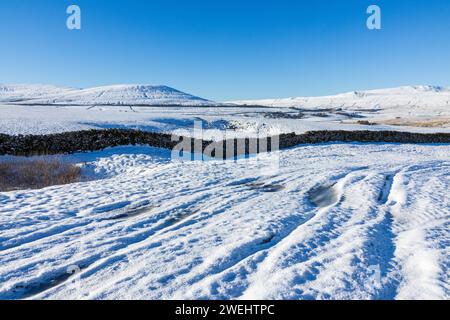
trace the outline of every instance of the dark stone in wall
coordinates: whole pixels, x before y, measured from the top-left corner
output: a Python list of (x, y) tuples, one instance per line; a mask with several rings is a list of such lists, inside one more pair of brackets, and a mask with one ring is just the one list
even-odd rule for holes
[[(135, 130), (109, 129), (107, 130), (91, 130), (43, 135), (19, 135), (15, 136), (0, 134), (0, 155), (32, 156), (37, 155), (67, 154), (79, 152), (85, 152), (102, 150), (106, 148), (127, 145), (145, 145), (168, 149), (172, 149), (183, 141), (184, 151), (194, 150), (194, 145), (203, 150), (215, 147), (215, 151), (211, 155), (217, 157), (226, 157), (252, 153), (271, 151), (270, 140), (278, 137), (269, 137), (269, 148), (264, 147), (267, 143), (266, 139), (235, 139), (233, 147), (233, 140), (218, 142), (205, 141), (182, 137), (173, 137), (169, 134), (139, 131)], [(303, 144), (314, 144), (330, 142), (372, 142), (424, 144), (435, 143), (450, 143), (450, 133), (425, 134), (391, 131), (314, 131), (303, 134), (283, 134), (279, 136), (279, 148), (284, 149)]]

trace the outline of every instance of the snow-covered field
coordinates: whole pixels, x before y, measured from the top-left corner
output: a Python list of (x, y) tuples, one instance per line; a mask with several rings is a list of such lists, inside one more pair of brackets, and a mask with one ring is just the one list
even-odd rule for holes
[[(449, 299), (450, 228), (450, 145), (350, 144), (335, 143), (310, 146), (306, 145), (235, 161), (183, 161), (172, 159), (170, 151), (144, 147), (121, 147), (98, 152), (59, 157), (80, 165), (88, 179), (80, 183), (43, 189), (0, 193), (0, 299), (118, 299)], [(193, 127), (196, 120), (203, 124), (203, 139), (223, 140), (225, 133), (240, 136), (324, 130), (395, 130), (419, 132), (450, 132), (450, 90), (438, 87), (410, 87), (350, 93), (331, 97), (249, 101), (219, 104), (163, 86), (114, 86), (88, 89), (0, 85), (0, 134), (43, 134), (98, 128), (129, 128), (186, 135), (198, 135)], [(365, 126), (357, 121), (371, 122)]]
[[(72, 161), (88, 164), (85, 169), (98, 180), (34, 191), (22, 191), (0, 194), (0, 298), (173, 299), (389, 299), (450, 298), (449, 273), (450, 147), (445, 145), (350, 144), (326, 144), (314, 146), (300, 146), (292, 149), (235, 161), (184, 162), (170, 160), (170, 152), (158, 149), (123, 147), (96, 153), (70, 156)], [(67, 270), (76, 270), (80, 266), (81, 272), (69, 279)], [(272, 164), (281, 163), (275, 172)]]
[(224, 129), (231, 129), (226, 133), (238, 136), (250, 136), (257, 133), (261, 135), (272, 135), (291, 132), (302, 133), (307, 131), (322, 130), (390, 130), (420, 132), (450, 132), (450, 126), (430, 127), (397, 126), (384, 124), (365, 126), (349, 121), (347, 115), (331, 114), (327, 117), (315, 117), (314, 114), (301, 119), (271, 118), (266, 116), (272, 112), (289, 113), (285, 108), (277, 108), (213, 107), (117, 107), (108, 106), (91, 108), (87, 111), (85, 107), (75, 106), (58, 107), (54, 106), (22, 106), (0, 105), (0, 133), (13, 134), (43, 134), (91, 129), (119, 128), (171, 133), (176, 133), (182, 135), (194, 135), (193, 128), (196, 121), (202, 123), (204, 138), (222, 140)]
[[(299, 133), (314, 130), (394, 130), (420, 132), (450, 132), (450, 90), (436, 87), (406, 87), (344, 94), (331, 97), (251, 101), (236, 102), (262, 106), (246, 106), (234, 104), (219, 104), (189, 95), (167, 87), (143, 86), (127, 86), (123, 85), (90, 89), (71, 89), (44, 87), (42, 92), (49, 92), (44, 99), (35, 86), (5, 86), (2, 92), (0, 88), (0, 133), (15, 134), (41, 134), (89, 129), (110, 128), (130, 128), (153, 131), (193, 135), (192, 129), (195, 121), (201, 121), (204, 128), (204, 139), (223, 139), (223, 129), (232, 129), (232, 135), (239, 136), (256, 134), (269, 135), (294, 132)], [(359, 121), (366, 121), (373, 125), (362, 125)]]

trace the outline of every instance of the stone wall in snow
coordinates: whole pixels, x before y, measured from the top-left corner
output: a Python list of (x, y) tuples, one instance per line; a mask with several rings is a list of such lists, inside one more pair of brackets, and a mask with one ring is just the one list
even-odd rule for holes
[(174, 137), (169, 134), (132, 130), (113, 129), (106, 130), (91, 130), (44, 135), (19, 135), (15, 136), (0, 134), (0, 155), (32, 156), (37, 155), (65, 154), (103, 150), (105, 148), (128, 145), (145, 145), (167, 149), (180, 148), (188, 152), (193, 150), (197, 152), (207, 150), (214, 157), (226, 157), (251, 153), (257, 153), (269, 151), (273, 149), (283, 149), (303, 144), (314, 144), (330, 142), (374, 142), (427, 144), (432, 143), (450, 143), (450, 133), (425, 134), (391, 131), (315, 131), (302, 134), (291, 133), (265, 139), (238, 139), (219, 142), (204, 141), (183, 137)]

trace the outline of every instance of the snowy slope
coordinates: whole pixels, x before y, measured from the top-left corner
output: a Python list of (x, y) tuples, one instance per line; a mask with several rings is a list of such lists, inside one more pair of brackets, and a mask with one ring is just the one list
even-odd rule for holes
[(37, 100), (35, 102), (41, 104), (85, 105), (207, 105), (213, 103), (201, 98), (187, 94), (169, 87), (165, 86), (137, 85), (116, 85), (85, 89), (64, 94)]
[(36, 99), (43, 98), (41, 97), (61, 95), (72, 91), (76, 89), (60, 87), (48, 85), (4, 85), (0, 84), (0, 102), (20, 102), (25, 100)]
[(450, 109), (450, 88), (446, 88), (437, 86), (407, 86), (396, 88), (350, 92), (333, 96), (313, 97), (303, 97), (280, 99), (250, 100), (234, 101), (234, 103), (243, 104), (254, 104), (270, 106), (285, 107), (320, 108), (334, 108), (369, 109), (411, 108), (432, 108), (436, 109), (445, 108)]
[[(47, 86), (5, 86), (0, 88), (0, 102), (17, 102), (26, 104), (49, 105), (78, 105), (82, 106), (105, 105), (211, 105), (213, 102), (188, 94), (166, 86), (138, 85), (117, 85), (83, 89), (70, 89)], [(17, 101), (17, 97), (20, 97), (20, 101)]]
[[(106, 179), (34, 191), (0, 193), (0, 298), (91, 299), (354, 299), (450, 299), (448, 252), (450, 200), (448, 193), (450, 186), (450, 146), (427, 146), (384, 144), (326, 144), (314, 146), (305, 146), (237, 161), (186, 162), (170, 161), (170, 152), (148, 148), (118, 148), (99, 153), (70, 156), (77, 162), (93, 161), (88, 168)], [(268, 172), (267, 167), (280, 160), (279, 170)], [(81, 272), (70, 278), (66, 270), (76, 270), (75, 265), (81, 268)]]
[[(332, 96), (316, 97), (304, 97), (281, 99), (235, 101), (234, 104), (261, 105), (288, 109), (293, 108), (299, 109), (303, 112), (321, 112), (323, 117), (330, 117), (334, 120), (340, 120), (344, 123), (356, 124), (363, 119), (373, 124), (409, 127), (436, 128), (450, 128), (450, 89), (436, 86), (407, 86), (397, 88), (351, 92)], [(347, 114), (348, 119), (336, 119), (336, 114)]]

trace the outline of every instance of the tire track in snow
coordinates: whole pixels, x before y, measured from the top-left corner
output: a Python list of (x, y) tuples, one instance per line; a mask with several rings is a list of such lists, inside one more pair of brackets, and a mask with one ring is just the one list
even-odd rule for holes
[[(221, 204), (220, 207), (209, 215), (210, 217), (217, 216), (217, 214), (226, 212), (227, 207), (231, 208), (234, 205), (238, 203), (240, 204), (250, 199), (257, 197), (259, 194), (254, 192), (254, 188), (246, 183), (241, 184), (237, 184), (243, 189), (240, 191), (246, 191), (248, 195), (244, 197), (241, 192), (240, 198), (232, 198), (231, 202), (225, 205)], [(161, 228), (154, 236), (167, 234), (173, 231), (175, 231), (192, 224), (192, 221), (182, 222), (174, 224), (173, 229), (171, 224), (166, 228)], [(94, 273), (101, 268), (105, 268), (108, 263), (113, 263), (117, 260), (115, 258), (111, 261), (105, 261), (106, 263), (87, 274), (83, 274), (82, 276), (87, 276)], [(202, 220), (206, 220), (209, 216), (204, 216), (197, 220), (193, 222), (198, 222)], [(264, 193), (266, 184), (264, 184), (263, 189), (259, 192)], [(139, 248), (133, 244), (134, 249)], [(230, 190), (230, 192), (236, 192), (236, 190)], [(218, 186), (217, 189), (221, 188), (221, 186)], [(225, 192), (224, 196), (228, 195)], [(262, 240), (267, 242), (267, 239)], [(217, 192), (213, 192), (214, 195)], [(272, 188), (270, 191), (273, 192)], [(109, 258), (105, 259), (108, 260)], [(138, 245), (138, 243), (135, 244)]]
[[(447, 208), (442, 187), (432, 191), (426, 189), (425, 185), (417, 190), (412, 186), (405, 185), (408, 194), (413, 195), (406, 204), (412, 201), (408, 208), (402, 201), (402, 194), (398, 197), (395, 183), (398, 179), (394, 178), (391, 189), (378, 173), (377, 181), (362, 177), (367, 175), (365, 170), (352, 180), (354, 187), (350, 183), (343, 189), (344, 195), (341, 200), (326, 208), (313, 209), (322, 214), (318, 217), (314, 216), (285, 239), (272, 247), (258, 252), (243, 260), (236, 256), (236, 264), (218, 274), (207, 275), (200, 281), (194, 284), (190, 288), (200, 287), (203, 283), (211, 287), (210, 293), (203, 296), (207, 298), (216, 297), (230, 298), (243, 296), (239, 293), (245, 291), (249, 286), (248, 276), (254, 273), (255, 277), (265, 274), (261, 272), (264, 265), (277, 267), (267, 273), (277, 279), (269, 278), (262, 292), (266, 292), (267, 296), (293, 298), (340, 298), (377, 297), (376, 293), (371, 295), (364, 291), (361, 283), (355, 280), (355, 283), (345, 282), (341, 283), (330, 281), (328, 288), (320, 287), (326, 277), (335, 276), (340, 280), (344, 277), (361, 276), (365, 278), (366, 274), (353, 266), (357, 258), (363, 258), (358, 267), (363, 265), (365, 254), (369, 257), (373, 250), (369, 248), (364, 252), (368, 240), (389, 239), (388, 235), (377, 234), (378, 230), (384, 230), (391, 226), (390, 216), (394, 219), (394, 231), (402, 232), (409, 231), (411, 225), (403, 225), (405, 216), (374, 215), (386, 204), (399, 209), (399, 213), (418, 212), (426, 212), (415, 222), (426, 230), (422, 236), (429, 246), (443, 247), (448, 225), (442, 213)], [(120, 297), (128, 294), (127, 288), (134, 290), (134, 297), (141, 295), (147, 297), (151, 296), (172, 297), (176, 291), (187, 292), (181, 285), (198, 275), (197, 269), (190, 269), (202, 261), (195, 259), (189, 262), (185, 268), (171, 268), (172, 263), (160, 261), (160, 264), (167, 264), (167, 272), (162, 269), (156, 276), (166, 279), (154, 294), (149, 290), (153, 290), (148, 281), (153, 279), (150, 274), (160, 254), (152, 260), (152, 255), (163, 249), (176, 255), (180, 253), (174, 246), (180, 241), (189, 239), (212, 240), (205, 237), (206, 225), (212, 230), (218, 230), (217, 234), (225, 235), (232, 230), (225, 230), (222, 234), (220, 228), (211, 228), (211, 225), (226, 227), (213, 219), (226, 212), (223, 219), (231, 224), (239, 211), (245, 215), (249, 209), (261, 210), (257, 203), (271, 204), (278, 199), (275, 195), (284, 195), (292, 191), (289, 187), (271, 195), (276, 197), (263, 198), (263, 192), (258, 188), (270, 185), (287, 185), (282, 181), (296, 181), (305, 185), (305, 179), (301, 175), (285, 174), (280, 181), (262, 184), (258, 182), (252, 187), (245, 185), (229, 190), (222, 185), (222, 189), (218, 188), (214, 189), (216, 194), (213, 202), (228, 203), (229, 207), (222, 211), (217, 207), (213, 209), (202, 205), (192, 206), (192, 210), (200, 210), (196, 216), (181, 222), (174, 227), (166, 228), (147, 241), (137, 244), (136, 248), (124, 248), (125, 256), (112, 257), (109, 264), (103, 265), (93, 273), (92, 277), (86, 278), (87, 289), (98, 289), (92, 297)], [(139, 231), (151, 225), (141, 216), (128, 219), (114, 221), (117, 227), (116, 231), (123, 228), (132, 232)], [(33, 297), (70, 297), (69, 285), (71, 278), (64, 282)], [(445, 179), (443, 173), (448, 172), (448, 167), (430, 162), (429, 166), (437, 168), (433, 171), (424, 171), (422, 164), (416, 167), (424, 177), (432, 176), (436, 179)], [(279, 233), (275, 232), (265, 236), (255, 237), (252, 242), (256, 246), (270, 244)], [(234, 286), (237, 282), (232, 278), (241, 276), (238, 272), (246, 268), (248, 273), (239, 286)], [(30, 249), (40, 250), (44, 242), (40, 240), (30, 243)], [(28, 280), (32, 274), (18, 270), (17, 279)], [(42, 263), (52, 263), (61, 256), (42, 257)], [(283, 208), (284, 213), (301, 218), (292, 208)], [(322, 173), (312, 170), (304, 172), (320, 177), (330, 168), (326, 168)], [(69, 262), (61, 259), (53, 271), (65, 271), (60, 262)], [(446, 269), (442, 268), (438, 281), (442, 285)], [(313, 247), (307, 248), (311, 252), (302, 252), (304, 244), (317, 244)], [(239, 196), (251, 195), (240, 207)], [(192, 192), (193, 188), (187, 188), (177, 193), (186, 195)], [(277, 288), (273, 286), (279, 280), (285, 280), (288, 286), (284, 288), (282, 281)], [(257, 225), (261, 217), (253, 215), (247, 219), (254, 219)], [(107, 236), (97, 233), (92, 239), (94, 245), (98, 236)], [(373, 225), (376, 230), (371, 234), (366, 231)], [(393, 198), (397, 204), (389, 201), (384, 202), (384, 198)], [(440, 207), (430, 205), (440, 199)], [(384, 172), (385, 168), (378, 164), (379, 172)], [(58, 273), (53, 273), (53, 280), (58, 280)], [(185, 253), (184, 259), (190, 259), (190, 253)], [(178, 185), (179, 180), (175, 179), (170, 183)], [(138, 290), (128, 285), (137, 284)], [(437, 210), (428, 210), (429, 207), (439, 209), (441, 213)], [(202, 237), (192, 238), (196, 234), (201, 234)], [(279, 222), (281, 218), (277, 216), (274, 220)], [(135, 268), (130, 275), (127, 270)], [(285, 223), (280, 230), (286, 230)], [(266, 230), (274, 230), (273, 225)], [(9, 250), (10, 254), (19, 250)], [(357, 162), (354, 163), (366, 163), (366, 160)], [(326, 226), (335, 229), (328, 231)], [(237, 288), (237, 291), (232, 291), (231, 287)], [(181, 213), (184, 209), (174, 210)], [(409, 154), (403, 158), (409, 160)], [(431, 185), (440, 185), (434, 181)], [(355, 203), (357, 199), (361, 200), (359, 204)], [(252, 276), (252, 285), (256, 284)], [(415, 175), (410, 180), (414, 183)], [(208, 246), (215, 246), (212, 241)], [(168, 193), (174, 189), (167, 188)], [(138, 264), (134, 266), (135, 257)], [(110, 272), (115, 275), (107, 277)], [(113, 236), (121, 237), (120, 233)], [(228, 281), (229, 288), (224, 284)], [(233, 233), (239, 233), (237, 228)], [(204, 181), (198, 185), (205, 185)], [(259, 196), (252, 196), (255, 192)], [(449, 182), (442, 181), (444, 185)], [(211, 200), (206, 200), (206, 205)], [(327, 291), (330, 286), (332, 291)], [(61, 242), (65, 241), (62, 236)], [(18, 264), (23, 261), (17, 260)], [(367, 242), (362, 243), (361, 239)]]
[[(395, 193), (392, 195), (391, 208), (394, 218), (393, 228), (396, 233), (396, 242), (395, 261), (402, 274), (401, 281), (398, 286), (395, 299), (435, 299), (450, 296), (450, 291), (448, 287), (449, 275), (443, 270), (448, 270), (447, 262), (449, 258), (448, 247), (450, 236), (448, 229), (448, 209), (450, 205), (448, 195), (449, 171), (449, 163), (426, 163), (405, 168), (398, 176), (394, 184)], [(433, 190), (429, 190), (430, 185), (434, 186)]]
[[(101, 230), (100, 232), (108, 233), (113, 231), (115, 227), (116, 228), (123, 229), (125, 225), (121, 224), (120, 226), (114, 225), (106, 230)], [(84, 238), (81, 240), (86, 241), (90, 239), (94, 239), (99, 233), (92, 233), (86, 238)], [(119, 243), (124, 243), (125, 247), (127, 244), (127, 236), (120, 239)], [(108, 212), (109, 208), (115, 211), (113, 209), (118, 206), (111, 206), (110, 204), (110, 208), (100, 207), (102, 208), (107, 208), (99, 211)], [(57, 238), (62, 236), (62, 234), (53, 234), (48, 237), (54, 237), (57, 241)], [(85, 263), (85, 259), (74, 264), (86, 265), (90, 263)], [(100, 218), (94, 219), (89, 222), (97, 222), (97, 223), (103, 219), (104, 218)], [(136, 223), (135, 225), (128, 225), (128, 229), (132, 229), (137, 227)], [(34, 246), (36, 242), (28, 242), (23, 245), (30, 245)], [(37, 253), (35, 252), (36, 248), (32, 247), (29, 249), (33, 251), (33, 257)], [(154, 220), (157, 222), (161, 220), (164, 221), (164, 217), (160, 217)], [(36, 263), (34, 260), (28, 266), (32, 268)], [(170, 219), (169, 224), (175, 223), (176, 221)], [(54, 252), (58, 253), (57, 248), (51, 248)], [(192, 202), (197, 203), (199, 199), (197, 198)], [(78, 241), (78, 240), (72, 241), (75, 245)], [(85, 229), (86, 227), (85, 225), (80, 229)], [(67, 243), (63, 243), (63, 246), (67, 246)], [(55, 272), (53, 271), (49, 274), (54, 274)], [(148, 235), (145, 233), (144, 238)], [(186, 206), (185, 202), (182, 206)], [(138, 222), (138, 224), (142, 224), (142, 222)], [(15, 251), (9, 250), (6, 252), (10, 251), (14, 252)], [(22, 265), (22, 268), (27, 267)], [(93, 258), (100, 258), (97, 256)], [(74, 229), (69, 231), (75, 231)], [(116, 247), (113, 249), (117, 249), (117, 245)], [(61, 273), (60, 271), (55, 273)], [(49, 275), (52, 277), (54, 275)], [(56, 276), (57, 278), (60, 276)]]
[[(60, 236), (63, 236), (69, 232), (75, 234), (88, 226), (114, 217), (115, 216), (106, 217), (98, 214), (112, 214), (116, 213), (117, 217), (127, 215), (127, 212), (132, 214), (134, 210), (138, 210), (145, 209), (149, 204), (149, 200), (143, 200), (132, 202), (128, 201), (116, 201), (106, 204), (102, 204), (86, 210), (79, 211), (74, 219), (69, 220), (66, 218), (57, 224), (44, 229), (39, 229), (30, 233), (30, 231), (23, 231), (24, 236), (21, 234), (17, 234), (16, 238), (4, 239), (0, 245), (0, 251), (5, 251), (11, 249), (18, 249), (23, 246), (31, 245), (40, 240), (47, 240), (56, 239)], [(170, 199), (172, 197), (169, 196), (160, 200), (162, 202)], [(198, 190), (198, 192), (208, 191), (208, 187)], [(179, 192), (177, 196), (183, 196), (183, 192)]]
[(379, 206), (375, 206), (371, 214), (372, 219), (367, 221), (368, 229), (366, 243), (363, 247), (363, 261), (365, 265), (355, 272), (360, 275), (360, 285), (370, 294), (370, 298), (374, 300), (389, 300), (394, 298), (396, 294), (398, 286), (401, 280), (395, 260), (395, 234), (393, 230), (393, 218), (390, 207), (393, 201), (392, 189), (397, 176), (401, 170), (396, 170), (395, 172), (379, 174), (383, 177), (383, 182), (377, 199)]
[[(286, 299), (305, 299), (318, 298), (312, 294), (311, 289), (321, 273), (325, 265), (339, 261), (340, 251), (344, 250), (342, 254), (350, 254), (349, 258), (356, 254), (343, 249), (346, 242), (353, 238), (353, 233), (366, 234), (370, 228), (367, 224), (355, 227), (371, 215), (371, 207), (365, 212), (357, 208), (357, 202), (353, 206), (350, 197), (370, 196), (376, 199), (378, 193), (372, 182), (372, 178), (365, 172), (361, 172), (352, 177), (351, 173), (346, 176), (347, 181), (344, 185), (342, 200), (331, 206), (318, 209), (318, 214), (306, 224), (301, 226), (296, 230), (282, 243), (270, 250), (268, 256), (252, 277), (253, 281), (240, 298), (249, 299), (281, 298)], [(280, 285), (287, 282), (291, 283), (287, 295), (275, 296), (264, 296), (262, 288), (271, 284)], [(359, 181), (367, 185), (366, 190), (358, 186)], [(337, 266), (337, 274), (342, 273)], [(322, 298), (327, 298), (326, 294), (322, 294)], [(353, 217), (359, 210), (358, 217)], [(273, 272), (275, 269), (284, 271)], [(353, 257), (348, 263), (352, 264)], [(362, 243), (358, 245), (363, 247)]]
[[(158, 216), (150, 218), (152, 221), (156, 222), (156, 226), (150, 229), (144, 231), (140, 231), (119, 238), (113, 246), (108, 248), (108, 252), (112, 252), (111, 255), (115, 255), (115, 252), (144, 241), (161, 231), (179, 222), (173, 216), (171, 217), (170, 212), (177, 211), (177, 207), (167, 212), (163, 212)], [(12, 289), (13, 295), (22, 298), (41, 293), (39, 290), (40, 287), (44, 291), (58, 285), (62, 284), (70, 279), (67, 275), (67, 271), (68, 266), (58, 267), (58, 268), (43, 275), (39, 279), (28, 281), (28, 283), (19, 283)], [(87, 242), (91, 239), (94, 240), (98, 238), (99, 233), (108, 234), (117, 228), (121, 229), (125, 228), (132, 229), (137, 225), (125, 225), (119, 221), (117, 223), (110, 226), (106, 230), (102, 229), (97, 232), (90, 233), (88, 236), (81, 239), (83, 242)], [(85, 257), (77, 261), (73, 261), (70, 265), (77, 265), (86, 268), (96, 261), (105, 257), (103, 253), (98, 253), (91, 256)], [(36, 261), (30, 261), (30, 263), (21, 266), (22, 269), (31, 268), (36, 264)], [(190, 204), (198, 204), (199, 198), (195, 198)], [(79, 240), (72, 241), (75, 248)], [(186, 209), (186, 204), (182, 204), (179, 208)], [(140, 221), (137, 223), (143, 225), (149, 223)], [(58, 253), (58, 248), (51, 248), (54, 252)], [(49, 287), (48, 283), (55, 283), (55, 285)], [(105, 219), (96, 220), (97, 223)], [(0, 297), (4, 296), (0, 292)], [(62, 245), (67, 247), (67, 244)], [(7, 292), (5, 297), (8, 297)], [(80, 227), (85, 228), (85, 226)]]
[[(159, 246), (157, 240), (153, 240), (157, 236), (172, 232), (201, 221), (208, 219), (208, 215), (200, 218), (190, 219), (190, 217), (195, 215), (198, 211), (191, 214), (182, 216), (175, 214), (168, 214), (180, 211), (185, 212), (187, 208), (193, 205), (197, 207), (203, 203), (207, 202), (223, 186), (214, 186), (213, 188), (202, 192), (200, 198), (198, 194), (193, 194), (191, 202), (181, 204), (178, 208), (163, 212), (164, 216), (168, 216), (168, 218), (158, 217), (151, 219), (155, 221), (163, 221), (156, 227), (134, 235), (121, 237), (119, 242), (123, 244), (108, 248), (108, 252), (114, 252), (110, 255), (104, 256), (97, 254), (72, 263), (70, 265), (79, 265), (83, 266), (82, 273), (77, 276), (87, 277), (100, 269), (125, 257), (128, 250), (136, 250), (142, 245), (150, 248)], [(19, 284), (14, 293), (15, 296), (20, 296), (24, 298), (38, 295), (52, 288), (62, 286), (71, 279), (65, 275), (66, 266), (57, 271), (53, 271), (36, 281), (32, 281), (27, 284)], [(221, 208), (220, 212), (225, 213), (227, 207), (231, 207), (237, 201), (245, 201), (245, 197), (238, 199), (233, 199), (231, 203)], [(100, 207), (99, 211), (106, 212), (103, 208), (114, 208), (113, 204), (106, 207)], [(90, 234), (87, 239), (82, 240), (86, 242), (88, 238), (93, 239), (99, 234)], [(248, 200), (256, 196), (253, 192), (248, 192)], [(107, 233), (117, 225), (113, 225), (109, 230), (100, 230), (100, 232)], [(29, 293), (27, 288), (31, 288), (32, 294)], [(217, 215), (219, 212), (215, 212), (210, 215)], [(55, 283), (49, 287), (48, 283)], [(123, 224), (118, 227), (123, 228)], [(150, 240), (150, 244), (145, 243)], [(33, 261), (30, 266), (34, 265)], [(57, 280), (62, 278), (63, 281)], [(38, 290), (42, 287), (42, 291)], [(152, 244), (153, 241), (157, 244)], [(99, 220), (105, 220), (104, 218)]]
[[(255, 189), (245, 181), (244, 183), (230, 184), (228, 185), (234, 187), (238, 186), (242, 191), (246, 191), (248, 195), (244, 197), (241, 193), (239, 198), (233, 198), (226, 204), (221, 203), (216, 209), (211, 209), (211, 214), (201, 218), (197, 222), (204, 220), (208, 220), (209, 218), (216, 217), (220, 214), (225, 213), (227, 209), (231, 209), (235, 205), (245, 206), (245, 202), (255, 199), (255, 200), (266, 193), (263, 189), (256, 193), (255, 194)], [(193, 224), (188, 221), (186, 222), (181, 222), (159, 231), (154, 237), (152, 241), (164, 241), (157, 237), (163, 237), (164, 235), (171, 236), (171, 233)], [(88, 277), (95, 274), (98, 271), (104, 269), (108, 265), (115, 262), (115, 260), (109, 261), (108, 259), (103, 263), (98, 265), (94, 268), (89, 268), (83, 276), (84, 277)], [(251, 241), (251, 244), (258, 246), (261, 245), (269, 245), (269, 244), (275, 236), (270, 236)], [(168, 275), (164, 276), (166, 284), (175, 279), (179, 280), (178, 276), (183, 274), (185, 272), (179, 272), (173, 275)], [(145, 264), (145, 259), (143, 263), (129, 263), (131, 266), (127, 268), (128, 272), (131, 269), (140, 270)], [(120, 278), (115, 277), (113, 283), (102, 285), (101, 290), (105, 290), (109, 285), (109, 287), (120, 281)], [(240, 256), (247, 254), (239, 251), (246, 248), (246, 244), (233, 251)], [(128, 248), (136, 252), (139, 249), (143, 250), (143, 246), (147, 246), (149, 244), (144, 243), (140, 246)], [(188, 283), (194, 283), (199, 279), (195, 276), (194, 280), (187, 280)], [(227, 193), (223, 193), (223, 197), (227, 197)], [(229, 190), (232, 192), (236, 192), (236, 190)], [(125, 278), (129, 277), (125, 274)]]
[[(326, 182), (313, 188), (310, 192), (305, 193), (306, 198), (315, 197), (315, 192), (319, 189), (326, 193), (329, 185), (336, 186), (336, 194), (333, 194), (333, 201), (326, 206), (322, 206), (323, 203), (305, 213), (303, 218), (293, 225), (286, 226), (284, 230), (267, 243), (262, 243), (257, 241), (235, 249), (235, 254), (230, 254), (226, 262), (217, 267), (213, 270), (208, 270), (189, 281), (188, 284), (192, 287), (195, 283), (199, 283), (191, 289), (191, 294), (195, 294), (195, 291), (206, 286), (213, 288), (212, 291), (217, 293), (216, 299), (230, 297), (225, 294), (219, 295), (219, 290), (221, 278), (237, 278), (231, 271), (235, 268), (239, 268), (244, 264), (252, 264), (255, 271), (260, 264), (264, 264), (270, 252), (278, 246), (283, 246), (283, 242), (289, 242), (289, 238), (303, 226), (319, 216), (324, 215), (335, 206), (343, 199), (342, 187), (351, 176), (360, 171), (366, 169), (358, 167), (344, 173), (339, 174), (331, 178)], [(240, 283), (237, 288), (233, 287), (231, 292), (227, 294), (234, 298), (239, 298), (246, 290), (248, 285)], [(323, 237), (318, 241), (307, 244), (309, 248), (304, 250), (311, 251), (320, 246), (324, 246), (331, 238), (327, 240)], [(198, 295), (190, 296), (177, 295), (182, 299), (201, 298), (204, 296)], [(327, 226), (323, 228), (329, 231), (332, 227)], [(295, 258), (306, 260), (306, 257), (297, 257)], [(364, 177), (360, 177), (355, 179), (356, 182)], [(246, 281), (241, 277), (240, 281)], [(327, 187), (320, 187), (325, 184)]]

